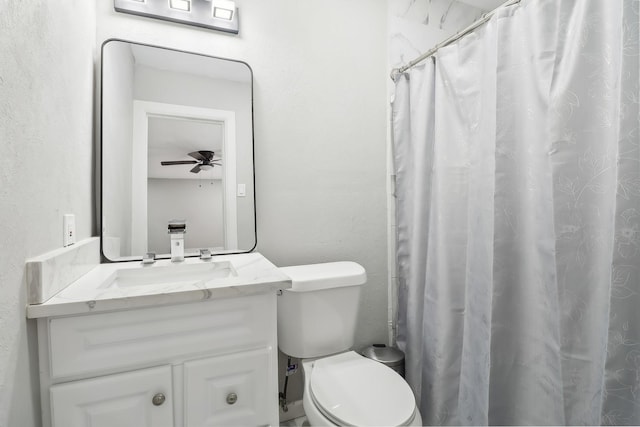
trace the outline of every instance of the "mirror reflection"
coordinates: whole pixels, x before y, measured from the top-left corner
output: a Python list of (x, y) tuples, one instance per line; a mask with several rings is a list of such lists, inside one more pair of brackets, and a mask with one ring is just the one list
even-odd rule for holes
[(158, 258), (170, 257), (169, 222), (177, 219), (186, 221), (185, 256), (197, 256), (200, 249), (208, 249), (213, 253), (247, 252), (255, 246), (255, 225), (253, 164), (252, 73), (246, 63), (116, 40), (108, 40), (102, 47), (102, 243), (104, 256), (113, 261), (139, 259), (147, 252), (155, 252)]

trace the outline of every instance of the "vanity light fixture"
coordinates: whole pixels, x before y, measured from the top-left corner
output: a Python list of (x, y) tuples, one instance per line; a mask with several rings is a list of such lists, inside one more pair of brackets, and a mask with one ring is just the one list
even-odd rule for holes
[(236, 10), (234, 1), (224, 0), (214, 0), (213, 3), (213, 17), (216, 18), (231, 21)]
[(170, 7), (173, 9), (186, 11), (190, 11), (191, 9), (191, 1), (189, 0), (170, 0)]
[(159, 19), (237, 34), (239, 30), (238, 10), (234, 1), (228, 0), (114, 0), (114, 7), (116, 11), (131, 14)]

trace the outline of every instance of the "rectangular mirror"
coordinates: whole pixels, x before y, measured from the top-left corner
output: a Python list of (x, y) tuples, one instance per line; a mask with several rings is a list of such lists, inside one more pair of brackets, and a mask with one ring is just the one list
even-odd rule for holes
[(169, 220), (186, 220), (185, 256), (198, 256), (200, 249), (209, 249), (213, 254), (249, 252), (255, 247), (256, 239), (253, 145), (252, 71), (247, 63), (119, 40), (107, 40), (102, 47), (101, 100), (101, 167), (102, 252), (111, 261), (140, 260), (146, 252), (154, 252), (158, 258), (170, 258)]

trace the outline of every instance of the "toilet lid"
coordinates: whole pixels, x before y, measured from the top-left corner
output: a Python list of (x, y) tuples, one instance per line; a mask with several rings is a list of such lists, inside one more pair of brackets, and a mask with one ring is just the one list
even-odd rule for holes
[(310, 386), (311, 395), (318, 409), (326, 416), (339, 425), (358, 426), (382, 425), (387, 426), (402, 426), (412, 421), (416, 409), (414, 396), (409, 386), (399, 374), (381, 363), (365, 358), (354, 352), (348, 352), (315, 361), (311, 375)]

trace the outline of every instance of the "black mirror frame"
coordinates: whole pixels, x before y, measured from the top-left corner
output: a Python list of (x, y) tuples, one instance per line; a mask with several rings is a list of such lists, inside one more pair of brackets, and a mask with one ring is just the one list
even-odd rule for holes
[[(98, 217), (96, 223), (100, 231), (100, 240), (101, 263), (126, 262), (135, 262), (142, 261), (144, 255), (127, 257), (127, 259), (112, 260), (107, 257), (104, 251), (104, 243), (102, 223), (103, 213), (103, 173), (104, 168), (103, 159), (104, 140), (103, 142), (103, 113), (102, 109), (104, 66), (104, 49), (108, 42), (121, 42), (162, 49), (209, 58), (229, 61), (244, 64), (249, 70), (251, 77), (251, 124), (252, 128), (251, 143), (252, 150), (253, 188), (254, 244), (250, 249), (246, 250), (217, 253), (214, 252), (210, 255), (215, 256), (248, 253), (254, 251), (257, 246), (257, 216), (255, 152), (255, 130), (254, 107), (254, 87), (253, 70), (249, 64), (243, 61), (198, 53), (149, 44), (136, 42), (117, 38), (109, 38), (104, 41), (101, 46), (100, 63), (100, 79), (98, 107), (99, 119), (99, 149), (95, 151), (99, 154), (99, 160), (95, 163), (100, 166), (96, 172), (96, 177), (99, 183), (99, 190), (96, 198)], [(185, 255), (185, 258), (196, 258), (200, 256), (195, 254), (193, 255)], [(171, 256), (157, 257), (157, 259), (169, 259)]]

